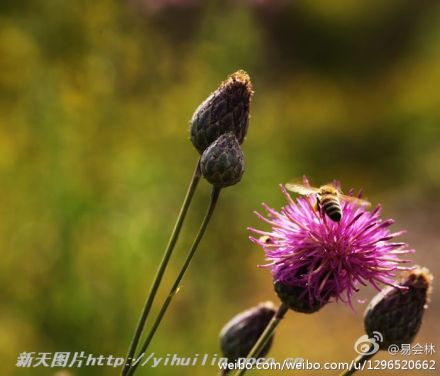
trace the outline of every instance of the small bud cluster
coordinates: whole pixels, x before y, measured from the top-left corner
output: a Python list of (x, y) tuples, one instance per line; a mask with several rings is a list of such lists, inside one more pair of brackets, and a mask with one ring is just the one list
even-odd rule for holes
[(324, 300), (318, 300), (316, 297), (309, 295), (307, 289), (302, 287), (294, 286), (288, 286), (279, 281), (274, 283), (275, 292), (276, 292), (281, 301), (294, 311), (302, 313), (312, 313), (316, 312), (321, 309), (324, 305), (328, 303), (328, 299)]
[(215, 187), (221, 188), (233, 185), (240, 181), (244, 171), (244, 158), (240, 146), (243, 142), (247, 132), (249, 120), (249, 112), (250, 102), (253, 92), (250, 79), (246, 72), (240, 70), (231, 75), (198, 107), (193, 116), (190, 125), (190, 133), (191, 141), (201, 155), (201, 171), (204, 177)]

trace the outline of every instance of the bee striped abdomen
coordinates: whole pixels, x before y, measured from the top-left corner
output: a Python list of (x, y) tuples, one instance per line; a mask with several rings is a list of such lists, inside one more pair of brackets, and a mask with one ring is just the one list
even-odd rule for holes
[(331, 219), (336, 222), (339, 222), (342, 217), (342, 212), (341, 207), (339, 201), (337, 197), (333, 195), (325, 195), (320, 198), (320, 204), (323, 210), (330, 218)]

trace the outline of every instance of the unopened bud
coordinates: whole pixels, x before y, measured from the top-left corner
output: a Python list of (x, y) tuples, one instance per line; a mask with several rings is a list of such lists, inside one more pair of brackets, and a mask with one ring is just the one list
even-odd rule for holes
[(391, 344), (399, 345), (411, 343), (415, 337), (421, 325), (423, 315), (429, 301), (429, 297), (433, 278), (428, 269), (417, 266), (414, 270), (409, 271), (402, 279), (399, 283), (399, 287), (388, 286), (373, 298), (366, 310), (364, 320), (365, 330), (370, 337), (374, 336), (374, 332), (379, 332), (383, 335), (383, 340), (379, 345), (381, 350), (386, 350)]
[(238, 142), (233, 133), (228, 133), (221, 136), (203, 152), (200, 164), (202, 174), (213, 186), (220, 188), (230, 186), (239, 182), (244, 172), (244, 157)]
[(200, 154), (221, 135), (230, 132), (234, 134), (240, 145), (244, 140), (248, 128), (250, 100), (253, 93), (251, 82), (247, 73), (242, 70), (239, 70), (228, 77), (196, 110), (190, 123), (190, 136), (193, 144)]
[(308, 290), (306, 287), (296, 286), (289, 286), (279, 281), (274, 283), (275, 291), (282, 302), (294, 311), (304, 313), (313, 313), (321, 309), (324, 305), (328, 303), (328, 299), (325, 300), (316, 298), (316, 297), (310, 295)]
[[(266, 302), (260, 304), (237, 315), (230, 320), (222, 329), (220, 335), (220, 345), (222, 353), (228, 360), (228, 362), (233, 362), (240, 358), (246, 357), (277, 311), (272, 302)], [(258, 357), (264, 357), (270, 349), (272, 343), (273, 337), (271, 337), (262, 350)]]

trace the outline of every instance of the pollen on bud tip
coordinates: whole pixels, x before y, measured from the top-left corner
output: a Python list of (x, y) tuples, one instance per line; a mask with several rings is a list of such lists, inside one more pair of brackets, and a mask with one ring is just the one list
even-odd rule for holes
[(230, 132), (234, 134), (240, 145), (244, 140), (248, 129), (250, 101), (253, 94), (252, 84), (248, 75), (245, 71), (240, 70), (230, 75), (198, 108), (194, 113), (190, 123), (190, 133), (191, 141), (201, 155), (205, 149), (221, 135)]
[(228, 133), (221, 136), (203, 152), (200, 163), (201, 171), (203, 175), (210, 183), (216, 187), (221, 188), (236, 184), (240, 181), (244, 171), (244, 157), (239, 144), (233, 133)]
[(386, 350), (391, 344), (399, 345), (411, 343), (417, 334), (422, 322), (423, 315), (429, 301), (433, 277), (428, 270), (427, 268), (416, 267), (405, 274), (397, 287), (390, 286), (385, 288), (373, 298), (366, 310), (364, 319), (364, 323), (366, 331), (369, 336), (373, 336), (375, 331), (381, 333), (383, 337), (383, 341), (379, 344), (381, 350)]
[(321, 309), (324, 305), (328, 303), (328, 299), (324, 300), (319, 300), (315, 297), (309, 295), (307, 288), (296, 286), (288, 286), (280, 282), (275, 282), (274, 287), (277, 294), (281, 301), (288, 306), (291, 310), (302, 313), (312, 313), (316, 312)]
[[(229, 362), (233, 362), (240, 358), (246, 357), (276, 312), (276, 308), (272, 302), (265, 302), (240, 313), (232, 318), (222, 329), (220, 335), (220, 345), (223, 356), (227, 358)], [(258, 357), (264, 357), (271, 348), (273, 336), (264, 347)]]

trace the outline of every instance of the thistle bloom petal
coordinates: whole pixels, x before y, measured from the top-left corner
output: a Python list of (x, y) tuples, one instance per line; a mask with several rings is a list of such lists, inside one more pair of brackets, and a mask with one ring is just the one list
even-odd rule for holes
[(333, 222), (325, 215), (315, 211), (313, 207), (316, 199), (313, 195), (299, 198), (294, 201), (284, 187), (280, 188), (289, 203), (278, 212), (263, 204), (267, 212), (267, 218), (256, 212), (258, 217), (272, 226), (272, 231), (268, 232), (250, 228), (249, 230), (263, 238), (249, 237), (253, 242), (262, 247), (269, 263), (263, 266), (271, 268), (275, 284), (280, 283), (286, 286), (303, 289), (302, 297), (308, 300), (312, 306), (316, 306), (316, 302), (342, 301), (352, 306), (352, 295), (358, 291), (359, 285), (371, 285), (380, 290), (379, 284), (394, 285), (395, 274), (400, 270), (407, 270), (412, 268), (402, 265), (411, 262), (407, 260), (402, 260), (398, 257), (415, 251), (408, 249), (407, 244), (392, 240), (403, 233), (402, 231), (392, 233), (389, 228), (395, 221), (380, 219), (381, 209), (378, 205), (371, 213), (364, 208), (350, 201), (341, 201), (342, 215), (340, 222)]

